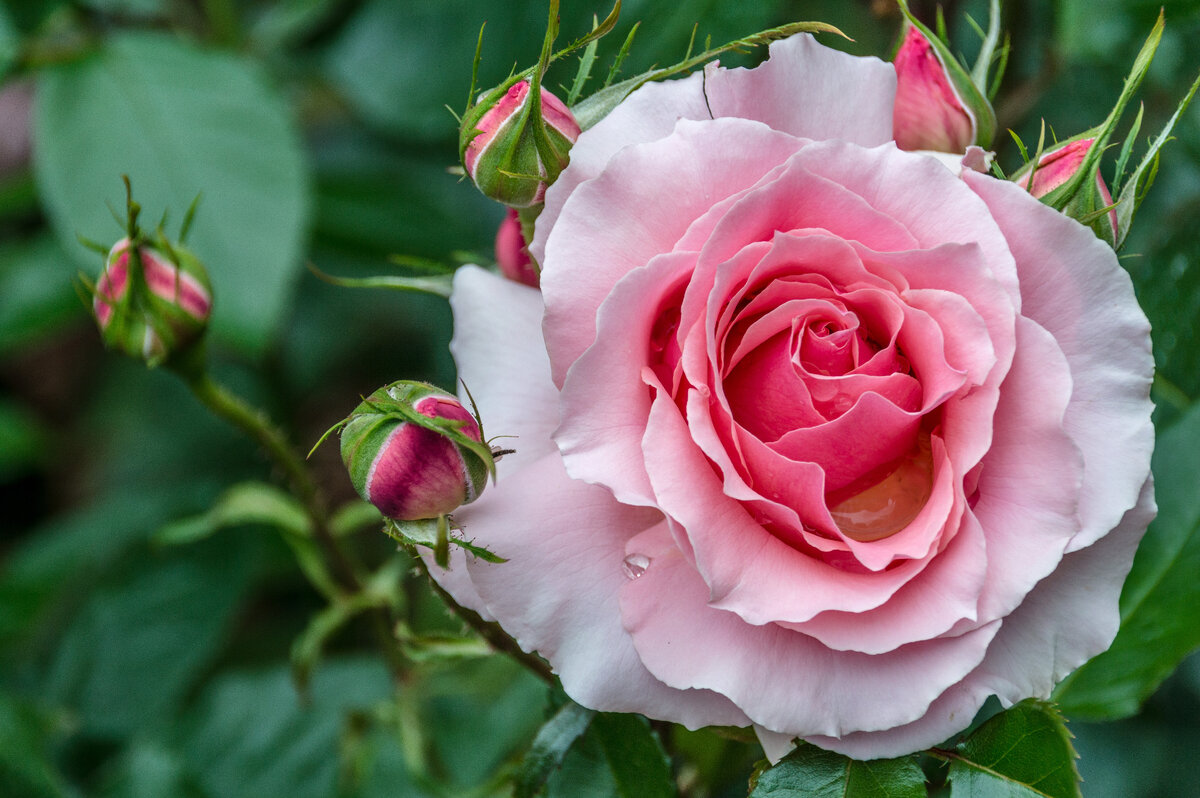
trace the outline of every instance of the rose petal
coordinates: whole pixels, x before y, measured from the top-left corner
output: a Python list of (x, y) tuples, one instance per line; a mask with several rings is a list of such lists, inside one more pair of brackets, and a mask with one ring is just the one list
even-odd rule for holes
[[(596, 312), (615, 284), (629, 272), (649, 262), (657, 254), (670, 252), (691, 223), (716, 201), (755, 183), (767, 171), (796, 150), (798, 140), (748, 120), (724, 119), (701, 124), (681, 119), (671, 136), (655, 142), (627, 147), (610, 160), (603, 174), (579, 187), (565, 204), (547, 242), (542, 275), (542, 289), (546, 304), (545, 332), (555, 383), (561, 385), (568, 368), (594, 341)], [(672, 184), (672, 203), (646, 203), (641, 187), (651, 174)]]
[(754, 722), (772, 730), (797, 735), (825, 734), (838, 735), (850, 730), (884, 729), (918, 719), (936, 697), (976, 667), (1000, 625), (992, 624), (960, 637), (919, 643), (880, 657), (831, 650), (805, 635), (772, 625), (750, 626), (735, 614), (707, 606), (707, 586), (679, 552), (669, 534), (659, 525), (631, 540), (626, 551), (649, 558), (644, 573), (621, 588), (621, 613), (643, 663), (657, 678), (676, 688), (708, 688), (732, 699)]
[(873, 146), (891, 141), (893, 106), (896, 83), (895, 73), (891, 65), (874, 58), (856, 57), (819, 45), (811, 35), (801, 34), (771, 43), (767, 61), (753, 69), (721, 69), (712, 64), (705, 71), (704, 93), (714, 117), (739, 117), (761, 121), (775, 129), (810, 139), (839, 139), (866, 146)]
[(466, 387), (461, 400), (469, 407), (468, 389), (476, 402), (488, 436), (504, 436), (504, 446), (517, 451), (497, 461), (498, 474), (506, 474), (555, 449), (549, 436), (559, 421), (558, 393), (549, 377), (549, 364), (541, 337), (542, 302), (538, 291), (472, 265), (456, 271), (451, 304), (456, 325), (450, 348), (457, 364), (460, 383)]
[(1084, 227), (1037, 201), (1014, 184), (968, 173), (963, 179), (985, 202), (1006, 236), (1019, 264), (1024, 313), (1049, 331), (1067, 358), (1075, 387), (1064, 424), (1084, 456), (1084, 473), (1080, 499), (1081, 530), (1068, 549), (1074, 551), (1090, 544), (1114, 526), (1136, 501), (1150, 461), (1154, 440), (1149, 393), (1153, 372), (1148, 323), (1133, 294), (1131, 281), (1110, 247)]
[(618, 504), (606, 490), (569, 478), (557, 453), (552, 453), (501, 480), (497, 490), (485, 492), (479, 500), (454, 514), (465, 536), (510, 561), (496, 564), (469, 557), (467, 569), (488, 610), (526, 651), (537, 651), (550, 662), (569, 696), (581, 704), (606, 711), (637, 712), (654, 717), (667, 717), (693, 728), (705, 725), (747, 725), (747, 718), (725, 698), (705, 690), (675, 690), (652, 677), (641, 664), (628, 635), (622, 629), (617, 601), (621, 586), (628, 581), (624, 566), (626, 540), (648, 527), (661, 523), (660, 512)]

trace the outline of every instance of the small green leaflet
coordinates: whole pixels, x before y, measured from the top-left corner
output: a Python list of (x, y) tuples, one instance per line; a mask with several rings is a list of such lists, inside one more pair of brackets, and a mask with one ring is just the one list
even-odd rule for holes
[(750, 798), (924, 798), (927, 794), (924, 775), (914, 757), (882, 760), (858, 761), (801, 741), (798, 746), (773, 767), (761, 772), (754, 781)]
[(1054, 705), (1035, 699), (1028, 699), (991, 718), (952, 750), (934, 752), (950, 762), (948, 778), (951, 786), (950, 798), (1081, 798), (1080, 779), (1075, 762), (1077, 756), (1064, 720)]

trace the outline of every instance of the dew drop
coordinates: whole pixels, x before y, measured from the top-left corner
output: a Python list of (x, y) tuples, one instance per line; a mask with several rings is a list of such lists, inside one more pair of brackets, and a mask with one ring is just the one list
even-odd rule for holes
[(875, 485), (830, 508), (832, 517), (844, 535), (860, 542), (871, 542), (888, 537), (902, 530), (917, 517), (929, 498), (932, 488), (932, 466), (928, 438), (924, 438), (913, 455), (902, 461), (894, 470)]
[(627, 577), (632, 580), (641, 576), (646, 570), (650, 563), (650, 558), (641, 554), (631, 554), (625, 558), (622, 567)]

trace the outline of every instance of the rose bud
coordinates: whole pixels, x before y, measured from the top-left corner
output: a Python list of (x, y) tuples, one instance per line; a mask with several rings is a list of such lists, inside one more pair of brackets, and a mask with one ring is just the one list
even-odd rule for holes
[(947, 54), (943, 55), (917, 27), (910, 25), (893, 62), (897, 78), (897, 84), (893, 114), (894, 139), (901, 150), (929, 150), (962, 154), (971, 144), (990, 145), (994, 114), (988, 102), (974, 85), (965, 70)]
[(357, 492), (387, 517), (403, 521), (437, 518), (475, 500), (483, 489), (493, 466), (491, 453), (483, 443), (479, 424), (455, 397), (423, 382), (400, 381), (375, 391), (356, 408), (341, 432), (341, 454)]
[(540, 90), (540, 100), (530, 93), (530, 82), (521, 80), (502, 92), (498, 88), (484, 95), (465, 117), (460, 137), (460, 155), (467, 173), (485, 195), (511, 207), (527, 207), (541, 203), (546, 187), (555, 180), (569, 160), (569, 150), (581, 131), (572, 113), (564, 103), (544, 88)]
[(539, 284), (539, 277), (527, 248), (517, 212), (511, 208), (498, 228), (495, 241), (495, 256), (498, 267), (504, 276), (517, 282), (537, 288)]
[[(1069, 182), (1081, 167), (1095, 139), (1089, 137), (1072, 141), (1045, 152), (1039, 160), (1036, 171), (1029, 165), (1016, 173), (1012, 179), (1023, 188), (1027, 188), (1034, 197), (1042, 198)], [(1100, 204), (1098, 208), (1087, 208), (1085, 213), (1074, 214), (1074, 204), (1069, 204), (1064, 211), (1073, 216), (1094, 216), (1093, 211), (1112, 206), (1113, 200), (1107, 186), (1096, 168), (1095, 183)], [(1117, 236), (1118, 222), (1115, 209), (1107, 213), (1109, 230), (1096, 230), (1107, 241), (1109, 232), (1114, 240)], [(1094, 227), (1090, 220), (1081, 219), (1084, 223)], [(1032, 171), (1032, 187), (1030, 187), (1030, 175)]]
[(106, 345), (143, 360), (150, 366), (156, 366), (185, 350), (198, 340), (206, 328), (212, 305), (211, 287), (206, 270), (198, 259), (180, 246), (167, 244), (164, 240), (140, 243), (134, 248), (129, 238), (123, 238), (114, 245), (107, 256), (104, 269), (93, 292), (93, 311)]

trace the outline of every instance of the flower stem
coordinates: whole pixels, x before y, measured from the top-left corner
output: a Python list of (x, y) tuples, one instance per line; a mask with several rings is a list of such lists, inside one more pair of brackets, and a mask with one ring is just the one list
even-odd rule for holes
[(362, 586), (357, 570), (342, 550), (330, 530), (328, 513), (324, 501), (301, 456), (290, 444), (282, 431), (273, 424), (264, 412), (253, 407), (217, 383), (205, 372), (196, 377), (187, 379), (189, 387), (200, 401), (214, 413), (240, 429), (258, 444), (284, 473), (293, 491), (301, 501), (310, 518), (315, 539), (333, 569), (335, 577), (344, 588), (355, 591)]

